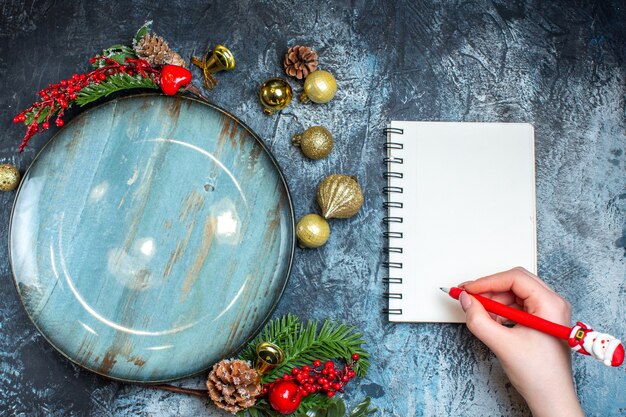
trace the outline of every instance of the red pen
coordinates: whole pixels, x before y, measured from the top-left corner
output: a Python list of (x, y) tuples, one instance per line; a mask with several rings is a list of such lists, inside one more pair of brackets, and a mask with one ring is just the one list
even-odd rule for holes
[[(487, 311), (493, 313), (530, 328), (535, 329), (559, 338), (567, 340), (569, 346), (576, 352), (591, 356), (601, 361), (607, 366), (620, 366), (624, 360), (624, 348), (620, 340), (610, 335), (595, 331), (589, 326), (579, 321), (571, 328), (544, 319), (523, 311), (505, 305), (477, 294), (470, 294), (480, 302)], [(458, 300), (463, 289), (454, 287), (452, 288), (441, 288), (441, 290)]]

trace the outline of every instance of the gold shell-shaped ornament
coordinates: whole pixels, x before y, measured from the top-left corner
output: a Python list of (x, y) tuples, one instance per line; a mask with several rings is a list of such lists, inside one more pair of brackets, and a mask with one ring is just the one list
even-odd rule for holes
[(348, 218), (354, 216), (360, 209), (364, 200), (362, 191), (355, 177), (339, 174), (333, 174), (323, 179), (318, 188), (317, 193), (317, 201), (322, 211), (323, 217), (327, 219), (332, 218)]

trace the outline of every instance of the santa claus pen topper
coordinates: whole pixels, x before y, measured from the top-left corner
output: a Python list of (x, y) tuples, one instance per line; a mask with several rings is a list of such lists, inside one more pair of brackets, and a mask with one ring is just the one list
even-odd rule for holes
[[(475, 294), (470, 294), (482, 304), (487, 311), (498, 315), (530, 328), (538, 330), (558, 338), (567, 340), (569, 346), (576, 352), (591, 356), (608, 366), (620, 366), (624, 359), (624, 348), (620, 340), (610, 335), (595, 331), (589, 326), (579, 321), (571, 328), (546, 320), (526, 312), (507, 306), (485, 297)], [(463, 289), (455, 288), (442, 288), (440, 289), (457, 300)]]

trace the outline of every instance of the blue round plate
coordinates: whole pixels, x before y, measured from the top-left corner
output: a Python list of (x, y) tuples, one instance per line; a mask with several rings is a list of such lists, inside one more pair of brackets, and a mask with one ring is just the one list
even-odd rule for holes
[(225, 111), (191, 98), (144, 95), (110, 101), (78, 116), (64, 127), (43, 149), (25, 175), (14, 204), (10, 229), (10, 255), (16, 286), (26, 310), (38, 329), (61, 353), (79, 365), (109, 378), (137, 382), (154, 382), (176, 379), (203, 371), (221, 359), (233, 354), (261, 328), (279, 299), (288, 279), (294, 248), (294, 216), (288, 189), (274, 158), (254, 133)]

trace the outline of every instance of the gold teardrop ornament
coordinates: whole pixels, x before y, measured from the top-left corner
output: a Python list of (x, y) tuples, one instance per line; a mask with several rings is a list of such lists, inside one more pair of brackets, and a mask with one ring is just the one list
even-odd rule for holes
[(324, 126), (314, 126), (307, 129), (302, 133), (294, 135), (292, 139), (293, 145), (300, 147), (304, 155), (311, 159), (318, 160), (324, 158), (332, 151), (334, 144), (332, 134)]
[(322, 70), (316, 70), (308, 75), (305, 80), (303, 93), (299, 96), (299, 103), (305, 103), (309, 101), (321, 104), (326, 103), (333, 99), (337, 90), (337, 85), (335, 77), (329, 72)]
[(322, 211), (323, 217), (327, 219), (334, 218), (348, 218), (354, 216), (360, 209), (364, 200), (361, 188), (357, 182), (356, 177), (340, 174), (332, 174), (322, 180), (318, 187), (317, 194), (317, 201)]
[(19, 184), (20, 180), (20, 174), (18, 169), (14, 165), (8, 164), (2, 164), (0, 167), (0, 191), (6, 192), (11, 191), (17, 188)]
[(296, 234), (300, 247), (311, 248), (316, 248), (325, 244), (330, 236), (330, 227), (327, 221), (322, 217), (316, 214), (307, 214), (299, 220), (296, 226)]
[(259, 94), (259, 99), (263, 107), (264, 114), (271, 115), (276, 111), (280, 111), (289, 105), (292, 99), (293, 94), (292, 89), (288, 82), (281, 78), (270, 78), (264, 82), (261, 86)]

